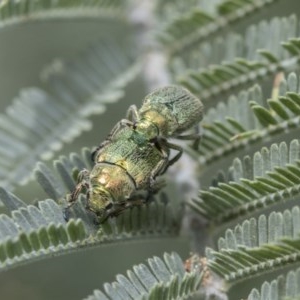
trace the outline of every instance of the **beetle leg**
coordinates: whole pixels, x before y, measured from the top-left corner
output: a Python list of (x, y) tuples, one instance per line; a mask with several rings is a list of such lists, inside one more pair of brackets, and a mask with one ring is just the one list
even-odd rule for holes
[(69, 198), (66, 200), (69, 202), (67, 208), (71, 207), (76, 201), (79, 195), (83, 188), (89, 188), (89, 183), (88, 178), (89, 180), (89, 171), (85, 169), (84, 169), (79, 173), (78, 178), (78, 182), (74, 190), (71, 194)]
[(134, 123), (138, 121), (140, 118), (138, 110), (136, 106), (137, 105), (131, 105), (127, 111), (127, 112), (126, 116), (128, 120)]
[(99, 147), (100, 148), (101, 148), (106, 144), (112, 140), (115, 136), (123, 127), (128, 126), (133, 126), (133, 123), (130, 121), (126, 119), (122, 119), (116, 124), (110, 132), (105, 141), (100, 144)]
[(195, 133), (196, 134), (192, 134), (183, 136), (178, 136), (174, 137), (177, 139), (184, 140), (194, 140), (194, 143), (192, 144), (192, 148), (196, 150), (200, 149), (199, 148), (199, 144), (201, 139), (201, 136), (199, 134)]
[(174, 137), (174, 138), (182, 140), (194, 140), (194, 142), (192, 146), (193, 149), (198, 150), (199, 146), (199, 145), (201, 138), (199, 126), (198, 124), (196, 127), (195, 125), (195, 133), (187, 135), (179, 135)]
[(155, 168), (152, 171), (149, 179), (149, 183), (148, 194), (145, 200), (145, 202), (148, 202), (149, 199), (152, 195), (157, 193), (160, 189), (166, 185), (165, 182), (165, 180), (161, 179), (156, 179), (156, 177), (164, 173), (168, 166), (169, 161), (167, 160), (168, 156), (166, 156), (166, 158), (161, 160), (161, 162), (157, 164)]
[(89, 189), (89, 180), (88, 182), (89, 174), (90, 174), (88, 170), (84, 169), (78, 174), (78, 182), (75, 188), (72, 193), (68, 196), (67, 195), (66, 201), (67, 199), (68, 204), (63, 210), (63, 215), (65, 220), (68, 221), (69, 219), (69, 210), (71, 206), (75, 203), (78, 198), (79, 195), (83, 188)]
[(151, 195), (155, 194), (161, 189), (165, 186), (166, 186), (166, 181), (163, 179), (157, 179), (152, 182), (151, 188), (152, 189), (148, 190), (147, 201)]
[(98, 224), (102, 224), (103, 223), (110, 217), (116, 217), (121, 214), (124, 210), (131, 208), (135, 206), (140, 206), (144, 204), (145, 204), (145, 200), (143, 198), (139, 197), (139, 198), (132, 200), (134, 199), (128, 199), (125, 201), (118, 203), (116, 207), (112, 210), (101, 216), (99, 220), (98, 218)]
[(179, 152), (170, 160), (169, 159), (167, 167), (164, 171), (164, 172), (166, 171), (168, 167), (175, 163), (175, 162), (179, 160), (179, 159), (182, 155), (183, 151), (182, 147), (176, 144), (170, 143), (166, 141), (164, 142), (164, 146), (169, 147), (167, 148), (172, 149)]
[(169, 159), (168, 161), (169, 156), (169, 152), (165, 150), (167, 149), (163, 144), (163, 148), (161, 142), (160, 144), (157, 140), (154, 142), (154, 146), (161, 152), (161, 159), (157, 165), (155, 166), (151, 172), (149, 180), (149, 186), (151, 191), (152, 191), (154, 186), (155, 186), (156, 181), (155, 178), (160, 175), (164, 173), (169, 164)]
[(170, 157), (169, 156), (168, 150), (171, 149), (172, 149), (179, 152), (171, 159), (169, 161), (167, 158), (164, 162), (165, 165), (161, 170), (158, 175), (162, 175), (163, 174), (167, 171), (168, 167), (175, 163), (181, 156), (183, 152), (183, 151), (182, 147), (176, 144), (170, 143), (164, 138), (157, 138), (157, 142), (155, 144), (166, 158)]
[(174, 137), (174, 138), (182, 140), (193, 140), (200, 139), (201, 137), (198, 133), (194, 133), (194, 134), (185, 135), (181, 135)]

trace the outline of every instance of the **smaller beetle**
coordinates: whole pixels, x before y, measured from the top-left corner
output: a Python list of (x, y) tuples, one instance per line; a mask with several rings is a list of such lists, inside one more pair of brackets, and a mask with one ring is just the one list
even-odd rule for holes
[[(184, 132), (197, 125), (201, 120), (203, 116), (203, 105), (201, 101), (187, 90), (179, 86), (172, 85), (157, 89), (146, 97), (143, 102), (142, 106), (139, 111), (135, 105), (131, 105), (127, 112), (127, 119), (123, 119), (117, 123), (105, 141), (92, 153), (93, 161), (95, 161), (100, 149), (107, 143), (117, 134), (119, 130), (125, 126), (129, 126), (138, 133), (136, 142), (139, 144), (140, 140), (153, 141), (163, 137), (165, 139), (172, 138), (184, 140), (195, 140), (194, 146), (197, 147), (201, 136), (198, 133), (186, 135), (180, 135)], [(183, 149), (178, 145), (169, 143), (167, 147), (179, 151), (173, 163), (180, 158)]]
[[(105, 141), (93, 152), (92, 157), (95, 164), (91, 172), (84, 170), (80, 171), (78, 184), (69, 198), (69, 208), (77, 199), (79, 194), (83, 188), (87, 188), (87, 209), (96, 214), (101, 222), (105, 221), (108, 217), (117, 215), (127, 208), (147, 202), (150, 196), (158, 191), (164, 183), (155, 178), (166, 172), (168, 167), (178, 160), (182, 153), (182, 147), (168, 142), (167, 138), (171, 137), (181, 139), (198, 140), (200, 135), (196, 134), (182, 136), (181, 133), (196, 125), (202, 118), (203, 107), (201, 101), (185, 89), (177, 86), (170, 86), (158, 89), (146, 97), (140, 110), (134, 106), (130, 107), (127, 114), (128, 119), (124, 119), (117, 123)], [(178, 152), (174, 157), (170, 158), (170, 150), (174, 150)]]

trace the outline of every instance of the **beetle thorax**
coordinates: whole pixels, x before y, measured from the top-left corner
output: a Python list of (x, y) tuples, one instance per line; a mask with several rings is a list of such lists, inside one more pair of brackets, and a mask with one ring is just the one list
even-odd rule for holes
[(159, 135), (159, 130), (157, 125), (153, 121), (148, 119), (149, 118), (142, 118), (136, 125), (136, 131), (140, 133), (145, 138), (148, 140), (149, 140)]
[(167, 105), (159, 103), (155, 103), (155, 105), (152, 103), (148, 104), (144, 104), (142, 108), (140, 113), (142, 121), (143, 120), (148, 120), (157, 126), (160, 135), (167, 137), (168, 136), (172, 136), (175, 131), (177, 130), (178, 124), (177, 120), (173, 113), (172, 109)]
[(160, 113), (156, 110), (149, 110), (145, 112), (144, 113), (140, 122), (139, 123), (139, 127), (144, 128), (145, 133), (146, 132), (148, 139), (154, 138), (155, 137), (159, 135), (166, 135), (168, 131), (168, 120)]

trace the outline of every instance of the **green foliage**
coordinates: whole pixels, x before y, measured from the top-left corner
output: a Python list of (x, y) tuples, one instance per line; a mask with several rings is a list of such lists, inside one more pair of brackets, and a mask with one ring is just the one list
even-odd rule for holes
[[(194, 92), (200, 95), (203, 100), (208, 100), (230, 90), (231, 94), (234, 89), (239, 88), (255, 81), (265, 79), (270, 76), (281, 70), (290, 70), (296, 68), (299, 54), (298, 25), (298, 19), (294, 14), (289, 17), (280, 19), (275, 18), (267, 23), (263, 21), (256, 26), (251, 26), (247, 28), (245, 38), (237, 34), (229, 34), (224, 38), (218, 38), (211, 43), (200, 45), (200, 54), (198, 55), (192, 50), (188, 58), (193, 60), (176, 58), (176, 64), (186, 64), (190, 68), (185, 71), (179, 69), (180, 75), (175, 78), (180, 83), (184, 85)], [(220, 52), (219, 47), (225, 45), (225, 51)], [(208, 52), (208, 59), (202, 53)], [(220, 65), (211, 65), (216, 63)]]
[[(6, 0), (0, 3), (0, 64), (2, 107), (0, 118), (0, 267), (4, 280), (0, 282), (1, 299), (13, 299), (11, 285), (19, 287), (23, 298), (36, 299), (88, 299), (228, 299), (299, 299), (300, 208), (299, 203), (300, 179), (300, 145), (299, 136), (300, 102), (299, 57), (300, 50), (299, 29), (299, 3), (295, 0), (263, 0), (123, 1)], [(167, 185), (158, 194), (149, 198), (147, 204), (130, 208), (98, 225), (95, 216), (86, 209), (87, 195), (84, 189), (75, 204), (66, 211), (68, 195), (75, 189), (79, 170), (93, 168), (91, 157), (92, 147), (99, 145), (132, 104), (139, 106), (148, 89), (167, 84), (178, 84), (186, 87), (204, 102), (205, 115), (200, 127), (201, 141), (199, 149), (182, 145), (193, 161), (183, 157), (166, 173)], [(26, 279), (33, 278), (38, 259), (48, 265), (42, 272), (47, 275), (47, 286), (37, 288), (34, 295), (26, 295), (19, 277), (27, 264), (33, 270)], [(56, 260), (53, 256), (61, 256), (60, 269), (55, 271), (55, 280), (51, 279), (51, 266)], [(62, 271), (67, 271), (72, 287), (68, 288)], [(45, 49), (40, 42), (45, 35), (50, 42)], [(110, 284), (112, 276), (109, 272), (121, 274)], [(160, 243), (171, 248), (158, 250)], [(196, 253), (187, 260), (189, 249)], [(200, 190), (194, 187), (196, 180), (200, 182)], [(150, 256), (146, 264), (137, 263)], [(68, 272), (75, 264), (77, 272)]]
[(262, 148), (261, 152), (256, 152), (251, 160), (250, 156), (246, 156), (241, 160), (237, 158), (229, 169), (228, 173), (229, 181), (220, 179), (216, 186), (212, 186), (207, 189), (202, 189), (199, 194), (199, 198), (192, 200), (189, 204), (193, 208), (201, 215), (214, 222), (221, 223), (234, 219), (242, 215), (249, 214), (256, 210), (260, 210), (264, 207), (285, 202), (288, 200), (296, 199), (299, 193), (300, 173), (300, 145), (298, 140), (293, 140), (288, 147), (284, 141), (279, 145), (274, 144), (269, 148)]
[[(180, 257), (175, 253), (170, 254), (164, 253), (164, 261), (157, 257), (152, 258), (148, 260), (149, 267), (143, 264), (137, 265), (133, 267), (133, 271), (127, 271), (127, 278), (123, 275), (117, 275), (117, 281), (110, 284), (104, 284), (104, 289), (107, 295), (116, 299), (122, 299), (131, 297), (134, 299), (176, 299), (185, 298), (194, 293), (199, 287), (202, 277), (201, 272), (195, 271), (191, 273), (186, 273)], [(85, 299), (89, 300), (107, 299), (107, 296), (99, 290), (95, 290), (93, 295)]]
[(267, 219), (266, 215), (260, 215), (258, 219), (252, 218), (235, 227), (234, 230), (228, 229), (225, 234), (225, 236), (220, 238), (218, 242), (218, 252), (207, 249), (210, 257), (210, 264), (211, 268), (228, 281), (238, 281), (239, 279), (265, 272), (269, 270), (274, 270), (279, 267), (297, 262), (300, 258), (298, 253), (300, 245), (299, 237), (300, 227), (299, 219), (300, 215), (299, 207), (295, 207), (291, 210), (286, 210), (282, 213), (272, 212)]
[[(45, 69), (42, 74), (50, 93), (38, 88), (27, 88), (21, 91), (19, 97), (13, 101), (12, 105), (6, 109), (6, 113), (1, 115), (0, 124), (0, 134), (2, 154), (0, 164), (4, 173), (0, 175), (1, 185), (7, 188), (11, 188), (17, 183), (25, 183), (29, 176), (33, 165), (40, 159), (50, 159), (54, 152), (60, 150), (64, 143), (69, 143), (84, 131), (90, 130), (92, 125), (88, 118), (93, 114), (101, 114), (105, 112), (106, 105), (116, 101), (124, 95), (123, 87), (137, 75), (138, 65), (130, 55), (130, 47), (124, 48), (122, 44), (108, 39), (104, 39), (86, 51), (81, 58), (73, 62), (56, 61)], [(16, 158), (15, 163), (7, 164), (7, 159), (11, 159)], [(106, 63), (110, 61), (114, 61), (114, 69)], [(26, 112), (23, 118), (18, 117)]]
[[(184, 52), (187, 48), (192, 46), (212, 34), (220, 31), (222, 27), (234, 22), (248, 14), (254, 13), (256, 9), (263, 9), (268, 4), (276, 1), (273, 0), (269, 1), (254, 1), (256, 0), (246, 1), (212, 1), (213, 3), (215, 14), (210, 14), (205, 11), (205, 6), (209, 6), (209, 4), (205, 2), (206, 5), (201, 6), (201, 10), (193, 3), (186, 5), (187, 9), (187, 13), (183, 15), (179, 15), (177, 18), (173, 18), (167, 23), (166, 27), (161, 35), (164, 41), (166, 41), (167, 47), (171, 49), (172, 53)], [(180, 9), (178, 2), (175, 2), (173, 10)]]
[(258, 299), (256, 300), (273, 299), (288, 299), (290, 300), (295, 299), (299, 299), (299, 295), (300, 296), (298, 283), (300, 274), (299, 275), (300, 270), (298, 268), (296, 271), (292, 271), (288, 272), (286, 276), (280, 276), (276, 279), (269, 282), (264, 282), (261, 287), (260, 292), (256, 289), (252, 289), (252, 290), (247, 299), (251, 300)]
[(56, 1), (42, 0), (27, 0), (21, 1), (5, 0), (1, 2), (0, 10), (1, 26), (6, 25), (6, 23), (21, 22), (25, 16), (32, 16), (35, 18), (39, 18), (43, 19), (51, 17), (67, 17), (71, 15), (78, 17), (82, 17), (87, 15), (97, 17), (100, 15), (105, 18), (117, 17), (121, 17), (124, 9), (124, 1), (117, 0), (109, 1), (102, 0), (90, 1), (81, 1), (60, 0)]

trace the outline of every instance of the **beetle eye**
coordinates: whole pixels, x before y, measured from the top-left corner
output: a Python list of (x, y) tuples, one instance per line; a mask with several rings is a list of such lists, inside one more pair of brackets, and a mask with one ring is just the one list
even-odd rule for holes
[(114, 206), (112, 205), (114, 204), (110, 203), (104, 208), (109, 209), (110, 209)]

